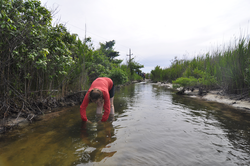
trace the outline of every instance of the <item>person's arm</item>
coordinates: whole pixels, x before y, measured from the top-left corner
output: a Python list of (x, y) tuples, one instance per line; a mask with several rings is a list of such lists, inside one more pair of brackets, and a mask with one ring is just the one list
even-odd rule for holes
[(102, 117), (102, 120), (100, 121), (104, 122), (107, 121), (108, 118), (110, 113), (110, 99), (108, 94), (105, 94), (104, 97), (104, 113)]
[(82, 119), (84, 121), (88, 121), (86, 114), (86, 109), (88, 105), (89, 101), (88, 97), (88, 93), (87, 92), (82, 103), (80, 107), (81, 120)]

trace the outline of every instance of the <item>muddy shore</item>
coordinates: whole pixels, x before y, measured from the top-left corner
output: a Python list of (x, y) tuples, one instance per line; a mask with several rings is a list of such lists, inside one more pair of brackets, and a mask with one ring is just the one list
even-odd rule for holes
[[(10, 131), (14, 129), (16, 129), (20, 127), (24, 127), (36, 121), (44, 120), (48, 120), (55, 117), (59, 116), (64, 112), (68, 110), (67, 108), (81, 104), (84, 98), (87, 91), (87, 90), (82, 91), (73, 93), (69, 93), (68, 95), (63, 98), (57, 100), (54, 98), (50, 98), (37, 101), (34, 104), (39, 107), (39, 111), (35, 113), (25, 113), (24, 110), (20, 110), (19, 113), (10, 113), (7, 118), (1, 119), (0, 120), (0, 135)], [(138, 82), (136, 81), (132, 81), (122, 85), (115, 86), (115, 91), (120, 89), (121, 87)], [(31, 102), (30, 105), (34, 105)]]

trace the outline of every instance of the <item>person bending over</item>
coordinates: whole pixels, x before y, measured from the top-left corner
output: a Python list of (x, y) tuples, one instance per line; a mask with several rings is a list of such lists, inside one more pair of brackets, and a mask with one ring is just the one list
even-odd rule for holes
[(100, 77), (95, 80), (94, 80), (86, 94), (82, 103), (80, 107), (80, 111), (81, 117), (83, 121), (88, 121), (86, 114), (86, 109), (89, 103), (89, 102), (93, 102), (97, 104), (96, 114), (98, 115), (102, 115), (102, 111), (104, 107), (104, 113), (101, 120), (103, 122), (108, 121), (106, 120), (110, 117), (108, 116), (114, 116), (114, 107), (113, 103), (114, 97), (114, 86), (113, 82), (110, 78), (104, 77)]

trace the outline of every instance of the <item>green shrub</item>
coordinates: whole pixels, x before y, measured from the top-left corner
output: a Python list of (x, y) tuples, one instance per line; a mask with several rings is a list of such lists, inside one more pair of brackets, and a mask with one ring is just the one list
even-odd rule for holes
[(217, 82), (215, 77), (210, 75), (210, 74), (204, 71), (198, 70), (197, 67), (194, 71), (194, 73), (200, 76), (200, 78), (198, 78), (199, 83), (204, 86), (209, 87), (215, 85)]
[(198, 84), (198, 80), (196, 78), (192, 77), (186, 78), (188, 77), (181, 77), (179, 78), (174, 81), (172, 81), (174, 89), (175, 88), (182, 86), (184, 88), (188, 86), (193, 86)]
[(128, 81), (128, 77), (127, 75), (122, 69), (118, 68), (113, 68), (110, 73), (108, 77), (112, 79), (115, 85), (117, 85), (125, 83)]

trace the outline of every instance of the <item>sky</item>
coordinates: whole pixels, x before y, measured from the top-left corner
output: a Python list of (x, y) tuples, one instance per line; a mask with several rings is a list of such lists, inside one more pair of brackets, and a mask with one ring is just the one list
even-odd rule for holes
[(86, 37), (91, 37), (92, 42), (95, 49), (99, 49), (99, 42), (104, 43), (107, 41), (115, 40), (115, 44), (114, 49), (120, 53), (118, 59), (122, 59), (124, 64), (128, 59), (129, 50), (131, 49), (132, 58), (137, 62), (145, 66), (141, 70), (146, 73), (150, 73), (157, 66), (163, 68), (170, 67), (171, 62), (174, 58), (190, 60), (195, 57), (216, 49), (227, 46), (241, 36), (245, 37), (249, 36), (250, 6), (250, 0), (40, 0), (43, 6), (46, 6), (49, 10), (53, 11), (53, 24), (61, 23), (65, 25), (71, 34), (78, 34), (79, 38), (83, 40), (86, 33)]

